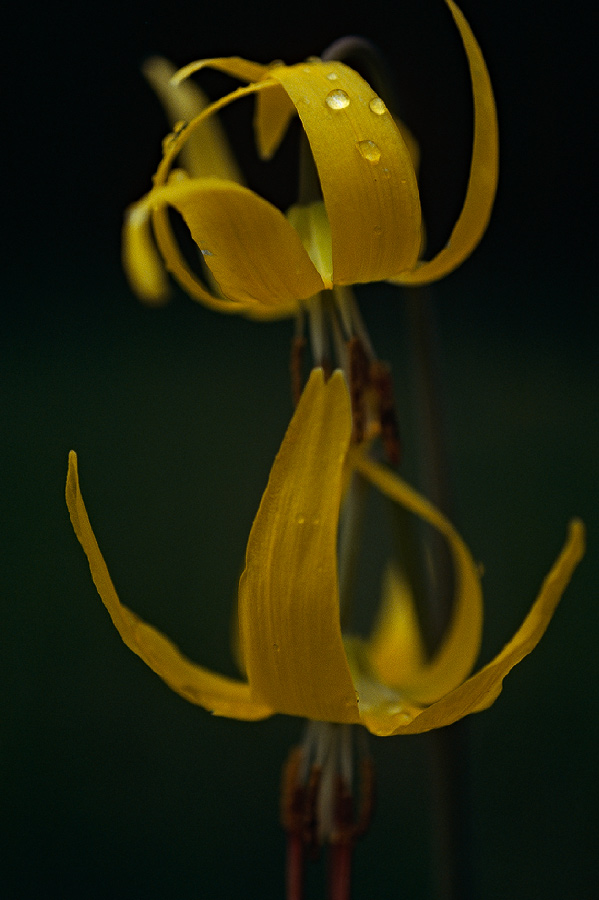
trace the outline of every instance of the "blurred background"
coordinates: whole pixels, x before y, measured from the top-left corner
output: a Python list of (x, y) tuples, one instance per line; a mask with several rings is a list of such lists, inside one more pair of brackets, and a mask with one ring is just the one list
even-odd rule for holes
[[(5, 12), (8, 65), (4, 91), (7, 150), (1, 343), (3, 651), (1, 657), (2, 866), (0, 892), (5, 898), (210, 897), (282, 898), (284, 837), (277, 822), (280, 767), (302, 724), (280, 716), (256, 725), (218, 719), (176, 697), (122, 644), (93, 587), (84, 555), (72, 532), (63, 496), (68, 451), (76, 448), (87, 506), (121, 600), (170, 635), (195, 660), (231, 675), (230, 616), (249, 528), (292, 408), (287, 375), (291, 322), (262, 325), (210, 313), (174, 289), (171, 305), (149, 310), (134, 299), (121, 272), (119, 243), (123, 209), (148, 189), (166, 129), (160, 107), (138, 71), (145, 58), (157, 52), (181, 65), (195, 58), (224, 55), (298, 62), (345, 34), (360, 34), (380, 45), (396, 78), (401, 114), (421, 144), (423, 204), (431, 251), (443, 245), (459, 210), (468, 173), (472, 118), (467, 70), (458, 35), (442, 0), (279, 3), (257, 0), (240, 11), (238, 0), (36, 5), (24, 1)], [(485, 53), (496, 93), (501, 135), (501, 177), (495, 212), (483, 243), (464, 266), (430, 291), (439, 349), (454, 519), (484, 569), (486, 622), (481, 662), (488, 661), (519, 626), (561, 545), (569, 518), (579, 514), (588, 526), (588, 552), (539, 648), (510, 675), (494, 708), (467, 721), (472, 895), (481, 898), (590, 898), (597, 882), (598, 546), (596, 230), (587, 83), (590, 77), (591, 4), (570, 8), (554, 0), (523, 0), (516, 6), (463, 0), (462, 7)], [(355, 857), (355, 898), (431, 898), (429, 739), (419, 736), (372, 740), (380, 788), (376, 816)], [(394, 288), (374, 284), (357, 291), (376, 350), (393, 366), (401, 423), (414, 415), (415, 393), (404, 296)], [(283, 205), (293, 200), (295, 180), (285, 153), (270, 166), (253, 165), (256, 186)], [(405, 475), (418, 480), (418, 453), (405, 426)], [(310, 896), (323, 896), (318, 868), (310, 877)], [(207, 89), (221, 92), (230, 83), (206, 76)]]

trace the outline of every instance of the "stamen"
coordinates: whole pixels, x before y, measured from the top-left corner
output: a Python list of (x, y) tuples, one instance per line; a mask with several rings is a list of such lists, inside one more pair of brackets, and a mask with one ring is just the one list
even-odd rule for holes
[(293, 405), (295, 409), (299, 402), (304, 385), (303, 372), (303, 363), (306, 344), (305, 336), (297, 334), (293, 336), (291, 344), (290, 363), (291, 387)]
[(308, 308), (310, 339), (314, 365), (321, 366), (324, 370), (327, 379), (332, 372), (331, 360), (327, 328), (324, 309), (321, 295), (317, 295), (312, 299)]
[(347, 338), (342, 332), (342, 326), (339, 318), (338, 311), (334, 305), (331, 309), (331, 327), (336, 360), (337, 366), (343, 370), (349, 383), (349, 356), (347, 348)]
[[(349, 895), (352, 853), (357, 837), (364, 832), (370, 820), (373, 804), (373, 781), (371, 759), (366, 755), (360, 762), (360, 808), (356, 818), (354, 814), (353, 786), (354, 776), (352, 726), (310, 721), (307, 726), (303, 745), (290, 753), (283, 776), (281, 817), (287, 836), (287, 900), (303, 900), (304, 868), (306, 856), (314, 858), (322, 844), (329, 843), (329, 897), (333, 900), (348, 900)], [(358, 747), (358, 752), (363, 752), (363, 745)]]
[(351, 480), (344, 501), (340, 520), (338, 552), (339, 587), (340, 609), (340, 620), (342, 631), (349, 626), (353, 607), (361, 543), (360, 539), (368, 488), (368, 483), (355, 471), (351, 476)]
[(358, 337), (369, 360), (376, 360), (376, 355), (373, 348), (366, 328), (360, 313), (359, 308), (352, 290), (348, 287), (344, 286), (336, 286), (334, 290), (335, 298), (343, 319), (344, 323), (347, 323), (346, 328), (348, 335)]

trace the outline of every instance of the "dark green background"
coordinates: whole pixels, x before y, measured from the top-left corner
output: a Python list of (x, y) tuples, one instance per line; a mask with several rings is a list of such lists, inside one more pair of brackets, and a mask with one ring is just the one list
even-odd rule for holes
[[(160, 51), (180, 64), (201, 56), (240, 54), (265, 62), (277, 57), (292, 62), (317, 53), (340, 34), (361, 33), (381, 45), (397, 78), (403, 116), (422, 144), (423, 197), (431, 247), (442, 245), (458, 210), (467, 174), (470, 116), (467, 75), (456, 31), (441, 0), (281, 4), (259, 1), (239, 13), (237, 0), (171, 3), (16, 5), (7, 13), (8, 73), (5, 82), (4, 250), (1, 336), (3, 650), (1, 658), (2, 897), (12, 898), (282, 897), (283, 837), (277, 824), (279, 770), (302, 724), (282, 717), (252, 725), (216, 719), (176, 697), (123, 646), (95, 592), (84, 556), (72, 533), (63, 499), (67, 453), (78, 450), (83, 493), (121, 599), (177, 640), (196, 660), (232, 674), (228, 621), (249, 528), (290, 412), (287, 367), (291, 322), (259, 325), (210, 313), (175, 291), (170, 307), (149, 311), (134, 300), (119, 268), (119, 235), (124, 207), (147, 190), (164, 128), (158, 105), (137, 71), (145, 56)], [(463, 2), (465, 11), (484, 49), (496, 91), (501, 129), (501, 182), (493, 221), (475, 257), (432, 291), (439, 336), (456, 523), (485, 568), (486, 626), (481, 659), (487, 661), (518, 627), (561, 544), (568, 519), (576, 513), (587, 522), (589, 550), (541, 646), (511, 674), (495, 707), (469, 720), (473, 878), (479, 898), (590, 898), (596, 884), (598, 667), (597, 586), (598, 579), (596, 229), (587, 91), (591, 22), (585, 6), (525, 0), (519, 4)], [(355, 898), (429, 897), (429, 782), (427, 737), (372, 740), (380, 785), (377, 817), (356, 855)], [(395, 288), (373, 286), (358, 290), (363, 312), (380, 355), (393, 363), (402, 421), (410, 423), (412, 390), (403, 297)], [(256, 171), (257, 182), (282, 203), (292, 198), (293, 184), (278, 165)], [(415, 475), (417, 452), (405, 427), (408, 475)], [(323, 896), (316, 873), (310, 896)]]

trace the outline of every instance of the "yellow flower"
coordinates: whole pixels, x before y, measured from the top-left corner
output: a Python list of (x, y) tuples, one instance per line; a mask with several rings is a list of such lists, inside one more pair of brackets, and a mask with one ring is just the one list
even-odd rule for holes
[[(277, 456), (248, 541), (245, 569), (240, 581), (238, 603), (240, 650), (248, 680), (234, 680), (211, 672), (187, 660), (169, 640), (120, 603), (94, 536), (79, 488), (76, 455), (70, 457), (66, 496), (73, 526), (87, 556), (95, 584), (124, 642), (181, 696), (219, 715), (245, 720), (260, 719), (277, 712), (336, 723), (361, 723), (377, 735), (420, 732), (439, 727), (489, 706), (501, 691), (503, 677), (537, 645), (584, 550), (584, 528), (578, 520), (571, 523), (568, 539), (523, 624), (498, 656), (473, 676), (468, 677), (479, 651), (482, 620), (481, 590), (477, 568), (466, 545), (445, 517), (399, 478), (355, 448), (349, 451), (351, 416), (349, 396), (343, 375), (338, 370), (326, 383), (321, 370), (313, 370)], [(351, 465), (381, 492), (439, 530), (448, 542), (454, 562), (455, 590), (453, 618), (441, 647), (429, 663), (424, 659), (409, 593), (393, 573), (388, 574), (381, 620), (370, 640), (342, 636), (339, 613), (337, 536), (345, 467)]]
[[(297, 312), (300, 302), (334, 286), (383, 280), (413, 285), (431, 282), (449, 273), (466, 259), (480, 240), (488, 222), (497, 186), (498, 148), (496, 112), (491, 85), (482, 53), (463, 15), (452, 0), (445, 0), (461, 35), (470, 68), (474, 106), (473, 148), (469, 182), (463, 208), (446, 245), (432, 260), (421, 260), (422, 226), (419, 194), (410, 138), (369, 85), (354, 71), (342, 62), (313, 59), (291, 67), (276, 62), (268, 67), (237, 58), (203, 60), (185, 67), (171, 81), (187, 91), (179, 105), (174, 87), (169, 92), (160, 73), (152, 79), (165, 100), (180, 113), (203, 110), (186, 124), (183, 120), (164, 144), (164, 155), (154, 179), (154, 188), (128, 211), (124, 232), (124, 264), (134, 288), (143, 298), (157, 302), (166, 294), (166, 279), (151, 233), (150, 222), (165, 266), (193, 297), (215, 309), (271, 319)], [(260, 156), (270, 158), (277, 148), (293, 115), (299, 115), (315, 163), (323, 199), (291, 209), (287, 215), (243, 185), (213, 115), (236, 99), (256, 94), (255, 133)], [(184, 81), (190, 74), (207, 65), (249, 83), (210, 105)], [(211, 275), (206, 285), (185, 262), (169, 223), (168, 207), (174, 207), (182, 215)], [(193, 147), (194, 166), (186, 171), (172, 168), (176, 158)]]

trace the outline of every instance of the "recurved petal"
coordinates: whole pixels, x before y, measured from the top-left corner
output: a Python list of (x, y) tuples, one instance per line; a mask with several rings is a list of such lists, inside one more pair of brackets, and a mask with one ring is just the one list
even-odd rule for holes
[(322, 370), (313, 370), (277, 456), (248, 541), (245, 570), (240, 581), (239, 606), (240, 638), (252, 694), (257, 700), (279, 712), (333, 722), (359, 722), (355, 692), (341, 638), (337, 573), (337, 534), (343, 465), (351, 433), (351, 412), (347, 388), (342, 374), (336, 371), (326, 384)]
[[(398, 690), (414, 704), (429, 704), (456, 687), (472, 670), (480, 648), (483, 615), (482, 592), (477, 567), (463, 539), (443, 514), (395, 474), (357, 451), (354, 460), (355, 468), (384, 494), (436, 528), (447, 540), (453, 559), (455, 588), (452, 618), (446, 635), (437, 653), (431, 661), (413, 670), (409, 676), (399, 668), (394, 678), (389, 668), (384, 671), (390, 685)], [(391, 629), (395, 622), (391, 617), (386, 624)], [(393, 635), (389, 634), (385, 639), (393, 642)]]
[[(241, 185), (217, 179), (191, 179), (183, 178), (155, 188), (130, 209), (126, 217), (123, 242), (125, 263), (130, 279), (139, 293), (144, 289), (147, 297), (163, 289), (164, 281), (148, 226), (148, 217), (152, 212), (155, 234), (167, 268), (195, 298), (215, 309), (225, 312), (241, 312), (258, 317), (272, 318), (293, 313), (299, 299), (306, 299), (323, 289), (324, 284), (295, 230), (276, 207)], [(210, 293), (189, 268), (182, 256), (169, 224), (167, 206), (175, 207), (183, 216), (207, 265), (227, 300)]]
[(472, 83), (474, 106), (474, 125), (473, 148), (469, 180), (464, 205), (447, 244), (432, 260), (420, 263), (413, 272), (407, 271), (389, 280), (399, 284), (423, 284), (439, 279), (454, 270), (468, 257), (479, 242), (486, 229), (494, 202), (498, 177), (498, 132), (496, 108), (488, 71), (480, 48), (464, 16), (452, 0), (446, 0), (462, 39), (467, 56)]
[(336, 284), (353, 284), (387, 279), (415, 265), (419, 252), (421, 236), (420, 205), (416, 177), (408, 149), (391, 115), (383, 102), (357, 73), (341, 62), (316, 60), (292, 66), (272, 67), (267, 76), (282, 85), (296, 108), (307, 136), (317, 168), (332, 235), (334, 280)]
[(570, 523), (568, 537), (560, 554), (543, 584), (538, 597), (523, 623), (512, 639), (493, 660), (461, 685), (429, 707), (418, 712), (410, 710), (395, 712), (390, 702), (387, 708), (388, 714), (385, 718), (385, 710), (380, 708), (364, 717), (366, 726), (376, 734), (417, 733), (448, 725), (471, 713), (481, 711), (489, 707), (500, 694), (504, 679), (511, 669), (535, 648), (545, 631), (576, 567), (584, 554), (585, 534), (582, 522), (575, 520)]
[(218, 675), (193, 663), (183, 656), (174, 644), (154, 628), (144, 622), (120, 602), (90, 524), (79, 486), (76, 454), (71, 450), (66, 487), (66, 500), (74, 530), (87, 556), (93, 580), (100, 596), (125, 644), (135, 653), (175, 691), (186, 699), (219, 715), (246, 720), (262, 719), (272, 714), (271, 708), (251, 698), (248, 684)]
[(126, 212), (122, 235), (122, 264), (132, 289), (139, 298), (152, 305), (160, 305), (168, 300), (169, 286), (165, 266), (162, 258), (159, 253), (152, 234), (149, 210), (136, 203)]
[(254, 129), (258, 151), (262, 159), (267, 160), (274, 155), (286, 131), (290, 121), (296, 113), (295, 108), (289, 97), (282, 87), (277, 84), (277, 90), (271, 90), (258, 92), (256, 98), (256, 108), (254, 118)]
[(368, 642), (368, 655), (371, 665), (383, 683), (394, 686), (410, 683), (413, 678), (425, 665), (426, 656), (411, 588), (403, 574), (394, 566), (390, 565), (386, 570), (383, 584), (382, 601), (377, 620)]
[(173, 186), (170, 203), (181, 212), (197, 245), (224, 295), (243, 304), (260, 305), (268, 309), (288, 308), (324, 289), (324, 283), (303, 246), (298, 234), (283, 214), (274, 206), (248, 189), (230, 182), (213, 179), (199, 179), (183, 183), (180, 190)]
[[(191, 177), (212, 177), (231, 180), (240, 183), (244, 182), (219, 121), (214, 115), (204, 120), (184, 145), (181, 154), (182, 165)], [(171, 81), (177, 70), (170, 62), (160, 57), (152, 57), (145, 62), (142, 68), (143, 73), (162, 103), (171, 127), (179, 123), (189, 123), (207, 107), (210, 102), (204, 93), (196, 84), (189, 82), (175, 84)]]
[(268, 73), (269, 67), (261, 64), (246, 60), (240, 57), (226, 57), (222, 58), (208, 58), (192, 62), (178, 70), (172, 77), (172, 84), (178, 85), (195, 73), (205, 68), (212, 68), (245, 82), (252, 83), (259, 81)]

